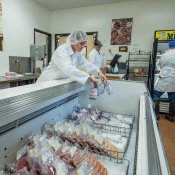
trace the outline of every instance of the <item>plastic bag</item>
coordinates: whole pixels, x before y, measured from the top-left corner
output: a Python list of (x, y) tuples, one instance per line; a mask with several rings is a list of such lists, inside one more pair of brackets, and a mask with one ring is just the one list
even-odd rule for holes
[(67, 175), (68, 173), (68, 169), (65, 163), (60, 159), (56, 157), (54, 157), (53, 164), (56, 170), (56, 175)]
[(112, 88), (109, 83), (107, 83), (106, 88), (106, 90), (108, 94), (109, 95), (113, 94)]
[(106, 84), (107, 83), (103, 80), (101, 80), (100, 84), (99, 82), (97, 86), (98, 96), (99, 96), (105, 92)]
[(52, 126), (50, 124), (46, 123), (46, 125), (45, 123), (42, 129), (43, 133), (48, 136), (50, 137), (54, 135), (54, 130)]
[(55, 152), (61, 147), (62, 143), (61, 143), (59, 138), (57, 137), (52, 137), (50, 138), (49, 138), (47, 142), (48, 142), (48, 143), (52, 148), (54, 151)]
[(98, 93), (97, 84), (95, 83), (91, 83), (91, 86), (89, 98), (92, 99), (97, 99), (98, 95)]
[(26, 168), (25, 166), (23, 169), (21, 169), (14, 174), (15, 175), (29, 175), (29, 173)]
[(18, 160), (27, 154), (28, 146), (26, 145), (24, 146), (17, 151), (17, 159), (15, 160)]

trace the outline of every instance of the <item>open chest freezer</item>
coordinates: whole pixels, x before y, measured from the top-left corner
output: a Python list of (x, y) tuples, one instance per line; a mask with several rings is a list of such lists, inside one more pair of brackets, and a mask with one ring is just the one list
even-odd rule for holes
[(56, 80), (58, 81), (53, 81), (24, 86), (1, 90), (0, 94), (0, 170), (4, 169), (8, 164), (16, 159), (16, 152), (24, 142), (26, 138), (30, 136), (34, 133), (40, 131), (45, 123), (52, 123), (63, 120), (70, 115), (76, 105), (79, 104), (86, 108), (90, 104), (94, 107), (107, 112), (131, 115), (135, 117), (130, 138), (126, 152), (120, 164), (108, 159), (101, 160), (103, 164), (107, 166), (108, 174), (114, 175), (118, 174), (125, 175), (123, 174), (151, 175), (170, 174), (169, 167), (167, 163), (166, 157), (157, 125), (153, 108), (153, 104), (146, 87), (144, 83), (139, 82), (121, 81), (110, 81), (110, 84), (113, 90), (113, 94), (109, 95), (105, 93), (100, 96), (95, 100), (89, 99), (90, 86), (88, 84), (84, 87), (78, 83), (70, 80)]

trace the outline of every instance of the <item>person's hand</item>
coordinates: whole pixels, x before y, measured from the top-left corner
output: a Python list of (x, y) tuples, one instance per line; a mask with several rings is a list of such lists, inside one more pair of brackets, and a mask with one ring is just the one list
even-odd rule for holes
[(107, 77), (101, 72), (99, 72), (98, 75), (107, 82)]
[(102, 70), (102, 71), (107, 69), (107, 67), (106, 66), (102, 66), (101, 68), (100, 66), (100, 70)]
[(94, 83), (99, 83), (100, 79), (96, 79), (93, 75), (90, 75), (89, 78), (90, 81)]

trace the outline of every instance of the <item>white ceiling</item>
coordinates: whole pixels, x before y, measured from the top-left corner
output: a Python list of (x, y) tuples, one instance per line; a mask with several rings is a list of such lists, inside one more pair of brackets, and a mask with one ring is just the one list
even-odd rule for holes
[(59, 10), (72, 8), (76, 8), (90, 6), (98, 5), (102, 4), (106, 4), (119, 2), (134, 1), (132, 0), (34, 0), (36, 1), (40, 4), (51, 10)]

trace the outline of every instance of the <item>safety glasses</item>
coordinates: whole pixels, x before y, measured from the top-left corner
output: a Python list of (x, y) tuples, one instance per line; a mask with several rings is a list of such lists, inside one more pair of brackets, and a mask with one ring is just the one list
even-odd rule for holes
[(82, 41), (84, 42), (78, 42), (83, 46), (85, 46), (87, 43), (87, 41)]

